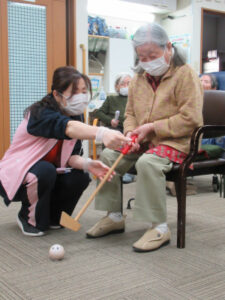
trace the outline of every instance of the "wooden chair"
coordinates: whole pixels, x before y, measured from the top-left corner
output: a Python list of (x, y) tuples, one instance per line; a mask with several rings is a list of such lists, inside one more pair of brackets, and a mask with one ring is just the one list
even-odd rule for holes
[[(225, 91), (212, 90), (214, 91), (205, 91), (204, 96), (203, 115), (204, 121), (204, 125), (194, 130), (191, 137), (190, 152), (182, 164), (175, 164), (170, 172), (166, 174), (166, 180), (175, 182), (178, 206), (177, 223), (177, 248), (185, 248), (185, 237), (186, 215), (186, 183), (187, 177), (192, 177), (201, 175), (216, 174), (225, 175), (225, 159), (221, 158), (213, 159), (209, 159), (202, 161), (196, 161), (196, 158), (199, 151), (199, 141), (201, 136), (207, 138), (223, 136), (225, 135)], [(189, 169), (191, 164), (193, 164), (193, 169)], [(133, 172), (135, 174), (134, 169)]]

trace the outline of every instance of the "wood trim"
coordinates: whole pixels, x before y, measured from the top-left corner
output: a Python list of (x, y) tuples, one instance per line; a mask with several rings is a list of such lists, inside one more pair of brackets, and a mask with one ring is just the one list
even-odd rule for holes
[(200, 73), (202, 73), (203, 69), (202, 63), (202, 59), (203, 45), (203, 24), (204, 26), (203, 21), (204, 10), (205, 9), (201, 8), (201, 33), (200, 42), (201, 40), (200, 49)]
[(48, 87), (48, 91), (50, 91), (51, 87), (53, 74), (56, 68), (66, 65), (66, 56), (67, 58), (66, 51), (66, 0), (51, 0), (51, 8), (47, 10), (47, 36), (46, 34), (47, 40), (47, 69)]
[(53, 59), (52, 55), (53, 51), (53, 29), (51, 25), (52, 19), (53, 19), (52, 6), (52, 0), (50, 3), (46, 4), (46, 44), (47, 64), (47, 90), (50, 91), (51, 89), (51, 85), (53, 70), (54, 68), (53, 63)]
[(80, 44), (80, 48), (82, 49), (82, 70), (83, 74), (86, 74), (86, 49), (84, 44)]
[(109, 36), (105, 36), (91, 35), (89, 33), (88, 38), (104, 39), (109, 39)]
[(87, 75), (92, 76), (104, 76), (104, 73), (90, 73)]
[(216, 10), (214, 10), (206, 8), (202, 8), (203, 13), (209, 13), (211, 15), (225, 15), (225, 12)]
[(3, 139), (1, 140), (2, 146), (2, 152), (0, 156), (2, 156), (5, 151), (9, 146), (10, 142), (10, 117), (9, 94), (9, 80), (8, 57), (8, 33), (7, 10), (7, 1), (0, 1), (1, 23), (1, 63), (2, 69), (1, 67), (2, 85), (2, 98), (1, 100), (2, 118), (1, 122), (2, 126), (2, 131)]
[(76, 49), (76, 0), (67, 0), (66, 3), (66, 35), (67, 55), (67, 65), (71, 65), (75, 67), (76, 69), (76, 56), (77, 58)]
[[(4, 151), (4, 132), (3, 128), (4, 124), (3, 119), (4, 115), (3, 104), (3, 74), (4, 73), (0, 72), (0, 160), (3, 155)], [(2, 6), (0, 2), (0, 44), (2, 44), (2, 21)], [(2, 51), (2, 47), (0, 47), (0, 64), (2, 67), (3, 63), (3, 58)]]
[(2, 0), (5, 2), (9, 1), (12, 2), (16, 2), (25, 4), (34, 5), (42, 5), (47, 6), (51, 0), (50, 1), (48, 0), (36, 0), (35, 2), (31, 2), (22, 0)]

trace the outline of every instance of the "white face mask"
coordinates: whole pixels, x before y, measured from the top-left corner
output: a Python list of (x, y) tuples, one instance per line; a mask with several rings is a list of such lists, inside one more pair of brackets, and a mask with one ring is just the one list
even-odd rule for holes
[(148, 62), (141, 62), (140, 60), (139, 64), (146, 72), (152, 76), (160, 76), (166, 73), (169, 68), (169, 64), (165, 61), (164, 55), (162, 55), (162, 56), (158, 58)]
[(120, 88), (119, 93), (119, 94), (123, 96), (127, 96), (128, 94), (128, 87), (122, 87), (124, 88)]
[(83, 114), (88, 104), (88, 95), (87, 93), (83, 94), (84, 93), (74, 94), (71, 98), (65, 96), (61, 94), (66, 100), (67, 102), (67, 106), (64, 106), (63, 108), (68, 114), (72, 116), (77, 115)]

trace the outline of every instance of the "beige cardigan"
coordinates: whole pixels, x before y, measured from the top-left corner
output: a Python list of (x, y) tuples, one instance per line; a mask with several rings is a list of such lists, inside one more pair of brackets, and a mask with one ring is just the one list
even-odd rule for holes
[(162, 78), (156, 92), (154, 92), (146, 77), (146, 73), (136, 75), (130, 83), (129, 88), (128, 100), (125, 113), (124, 130), (125, 134), (130, 131), (143, 124), (153, 122), (154, 124), (155, 132), (150, 134), (147, 139), (156, 146), (160, 144), (165, 144), (185, 153), (189, 152), (191, 134), (194, 129), (203, 124), (202, 110), (203, 102), (203, 90), (197, 74), (189, 65), (184, 65), (175, 68), (171, 66), (166, 74)]

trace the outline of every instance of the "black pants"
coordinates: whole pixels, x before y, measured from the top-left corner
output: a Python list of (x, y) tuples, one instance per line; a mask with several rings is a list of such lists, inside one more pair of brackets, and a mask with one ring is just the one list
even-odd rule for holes
[[(30, 169), (24, 181), (12, 201), (21, 201), (22, 203), (21, 209), (19, 213), (27, 222), (40, 230), (44, 231), (48, 229), (49, 225), (53, 224), (54, 225), (59, 224), (61, 214), (62, 210), (71, 215), (79, 199), (91, 180), (88, 173), (84, 173), (82, 170), (72, 169), (70, 173), (57, 174), (55, 166), (49, 162), (43, 161), (39, 161)], [(4, 199), (6, 204), (10, 203), (4, 190), (0, 182), (0, 194)]]

